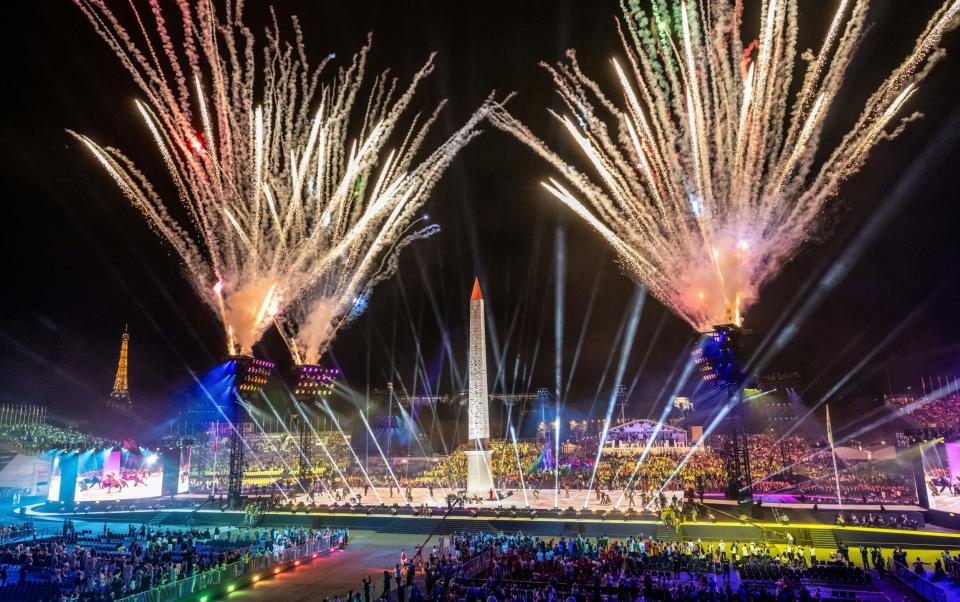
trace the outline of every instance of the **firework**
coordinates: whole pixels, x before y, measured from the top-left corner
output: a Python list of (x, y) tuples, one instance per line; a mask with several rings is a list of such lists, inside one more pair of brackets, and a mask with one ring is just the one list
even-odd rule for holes
[(846, 178), (857, 171), (878, 142), (896, 136), (913, 116), (901, 117), (902, 108), (943, 52), (938, 46), (944, 32), (956, 24), (960, 1), (948, 0), (929, 22), (910, 54), (871, 95), (857, 121), (821, 163), (815, 164), (824, 123), (862, 36), (869, 0), (841, 0), (818, 54), (802, 56), (809, 62), (795, 98), (789, 99), (797, 62), (797, 0), (762, 0), (758, 39), (745, 44), (741, 36), (742, 6), (741, 0), (650, 1), (647, 9), (632, 0), (624, 4), (624, 19), (618, 28), (626, 59), (612, 59), (612, 73), (620, 83), (614, 99), (580, 69), (573, 51), (568, 51), (566, 62), (546, 66), (566, 107), (566, 115), (551, 112), (583, 152), (592, 175), (571, 165), (500, 105), (490, 114), (493, 122), (534, 149), (562, 174), (542, 185), (600, 233), (614, 249), (625, 271), (697, 330), (706, 330), (716, 324), (739, 323), (764, 283), (771, 279), (814, 231), (826, 205)]
[(443, 103), (430, 114), (406, 116), (418, 84), (433, 71), (432, 55), (406, 86), (385, 72), (365, 81), (369, 43), (327, 82), (320, 80), (332, 54), (315, 66), (308, 61), (299, 22), (292, 18), (293, 42), (284, 42), (276, 18), (267, 30), (258, 68), (255, 36), (242, 22), (242, 2), (227, 3), (226, 15), (219, 15), (211, 0), (177, 1), (182, 49), (178, 50), (158, 0), (149, 0), (149, 15), (129, 5), (140, 32), (129, 32), (102, 0), (74, 0), (130, 73), (146, 98), (136, 104), (172, 180), (180, 206), (168, 205), (144, 174), (118, 149), (100, 146), (84, 135), (76, 134), (155, 229), (177, 252), (196, 291), (223, 322), (229, 353), (248, 353), (270, 325), (277, 324), (287, 335), (296, 360), (316, 361), (339, 327), (358, 313), (373, 286), (393, 272), (399, 251), (411, 241), (431, 235), (438, 229), (415, 216), (455, 154), (469, 142), (486, 110), (483, 106), (457, 131), (418, 162), (426, 136)]

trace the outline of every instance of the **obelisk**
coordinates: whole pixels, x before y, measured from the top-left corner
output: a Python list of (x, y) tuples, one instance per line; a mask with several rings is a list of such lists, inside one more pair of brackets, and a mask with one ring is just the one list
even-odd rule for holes
[(489, 402), (486, 369), (485, 323), (484, 302), (478, 279), (476, 278), (470, 300), (470, 330), (468, 368), (468, 421), (467, 480), (467, 493), (480, 495), (486, 499), (493, 486), (491, 474), (491, 460), (492, 452), (488, 449), (489, 427), (488, 406)]

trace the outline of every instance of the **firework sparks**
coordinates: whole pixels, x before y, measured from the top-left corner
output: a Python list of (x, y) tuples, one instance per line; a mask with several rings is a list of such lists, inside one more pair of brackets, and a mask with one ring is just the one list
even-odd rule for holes
[(861, 167), (875, 145), (898, 134), (912, 115), (896, 119), (916, 87), (943, 53), (939, 45), (944, 32), (956, 25), (960, 0), (948, 0), (932, 18), (911, 53), (871, 95), (857, 121), (822, 163), (815, 165), (823, 124), (863, 33), (868, 0), (844, 0), (840, 2), (818, 55), (812, 57), (792, 106), (788, 99), (797, 57), (797, 0), (763, 0), (759, 40), (745, 44), (740, 35), (742, 3), (725, 0), (679, 1), (651, 0), (647, 10), (636, 1), (626, 2), (620, 35), (627, 61), (611, 60), (624, 103), (612, 101), (581, 69), (572, 50), (565, 61), (547, 68), (570, 115), (553, 114), (584, 154), (595, 179), (578, 170), (549, 147), (501, 105), (490, 114), (493, 122), (531, 147), (556, 168), (569, 185), (552, 178), (542, 185), (610, 242), (626, 272), (699, 331), (724, 323), (739, 324), (763, 285), (775, 275), (816, 228), (819, 216), (842, 182)]
[(273, 323), (285, 330), (296, 361), (316, 362), (338, 329), (358, 313), (356, 304), (395, 270), (398, 253), (412, 241), (433, 234), (438, 228), (416, 219), (416, 213), (456, 154), (474, 137), (487, 105), (473, 114), (465, 125), (419, 161), (425, 138), (444, 103), (427, 116), (405, 117), (419, 83), (433, 71), (432, 55), (405, 87), (385, 72), (364, 83), (369, 43), (326, 84), (320, 78), (332, 55), (316, 65), (308, 63), (298, 19), (293, 18), (294, 43), (283, 42), (276, 19), (269, 29), (258, 69), (253, 34), (242, 22), (242, 3), (228, 3), (227, 15), (219, 16), (211, 0), (177, 1), (184, 42), (181, 53), (174, 45), (158, 0), (148, 2), (155, 29), (148, 32), (145, 20), (130, 3), (140, 34), (129, 33), (102, 0), (74, 0), (130, 73), (146, 98), (136, 104), (157, 147), (184, 209), (168, 205), (143, 173), (119, 150), (99, 145), (85, 135), (73, 134), (88, 148), (154, 228), (177, 252), (196, 291), (223, 322), (228, 352), (247, 353)]

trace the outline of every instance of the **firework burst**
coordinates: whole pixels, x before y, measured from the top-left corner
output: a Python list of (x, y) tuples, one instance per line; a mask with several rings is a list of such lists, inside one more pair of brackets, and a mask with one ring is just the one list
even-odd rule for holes
[(312, 66), (308, 60), (299, 23), (292, 18), (293, 41), (284, 42), (276, 18), (268, 29), (258, 65), (255, 36), (242, 22), (242, 2), (229, 3), (221, 16), (210, 0), (177, 0), (180, 51), (157, 0), (148, 1), (149, 15), (130, 6), (139, 31), (129, 32), (102, 0), (75, 0), (92, 25), (129, 71), (145, 98), (136, 103), (175, 187), (180, 206), (169, 205), (145, 176), (120, 150), (99, 145), (86, 136), (74, 134), (89, 149), (156, 230), (176, 251), (195, 290), (223, 322), (229, 353), (249, 353), (268, 327), (276, 323), (285, 334), (297, 361), (316, 362), (340, 326), (356, 315), (373, 286), (394, 272), (398, 252), (411, 241), (430, 235), (438, 229), (415, 216), (458, 151), (470, 141), (486, 112), (485, 105), (435, 150), (421, 157), (425, 139), (443, 103), (430, 114), (406, 116), (417, 87), (433, 70), (432, 55), (406, 86), (385, 72), (366, 81), (368, 44), (326, 83), (320, 78), (333, 55)]
[(860, 117), (823, 162), (815, 165), (824, 123), (863, 34), (868, 0), (841, 0), (818, 53), (802, 55), (808, 63), (796, 97), (789, 94), (797, 65), (797, 0), (762, 0), (758, 40), (745, 42), (741, 36), (743, 6), (740, 0), (650, 1), (645, 9), (635, 0), (623, 4), (624, 17), (619, 29), (625, 57), (610, 62), (620, 86), (612, 98), (581, 69), (572, 50), (566, 60), (548, 68), (568, 114), (552, 113), (586, 156), (593, 175), (577, 170), (500, 105), (490, 114), (493, 122), (534, 149), (562, 174), (542, 184), (610, 242), (626, 272), (699, 331), (727, 322), (738, 324), (765, 282), (773, 278), (812, 233), (823, 210), (844, 180), (857, 171), (878, 142), (896, 136), (913, 115), (902, 117), (903, 107), (942, 53), (939, 44), (945, 31), (956, 25), (960, 1), (948, 0), (932, 18), (910, 54), (870, 96)]

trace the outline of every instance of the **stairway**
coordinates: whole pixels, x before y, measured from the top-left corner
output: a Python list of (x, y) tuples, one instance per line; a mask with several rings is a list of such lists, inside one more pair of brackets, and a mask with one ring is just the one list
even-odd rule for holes
[(837, 541), (832, 528), (811, 528), (809, 532), (811, 542), (816, 548), (821, 559), (837, 549)]
[(668, 526), (661, 524), (657, 524), (654, 536), (655, 539), (666, 542), (682, 542), (682, 530), (678, 533), (675, 527)]
[(163, 524), (166, 517), (164, 513), (160, 512), (154, 512), (148, 521), (143, 521), (145, 525), (152, 526), (159, 526)]

